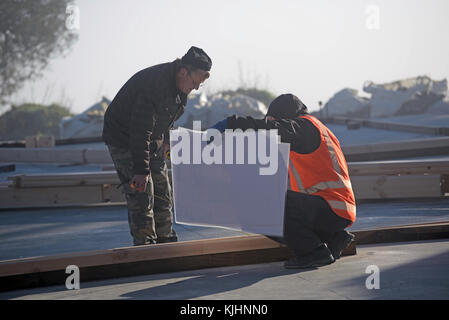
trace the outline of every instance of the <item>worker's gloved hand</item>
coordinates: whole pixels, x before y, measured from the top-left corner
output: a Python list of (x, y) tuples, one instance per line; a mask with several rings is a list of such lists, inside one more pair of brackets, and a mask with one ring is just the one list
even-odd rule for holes
[[(208, 129), (215, 129), (222, 133), (225, 132), (225, 131), (227, 127), (227, 119), (225, 119), (223, 120), (218, 122), (213, 126)], [(211, 136), (208, 141), (207, 144), (209, 144), (214, 141), (214, 136)]]
[(224, 119), (224, 120), (217, 122), (213, 127), (212, 125), (211, 130), (212, 128), (217, 130), (221, 132), (222, 134), (227, 128), (227, 119)]

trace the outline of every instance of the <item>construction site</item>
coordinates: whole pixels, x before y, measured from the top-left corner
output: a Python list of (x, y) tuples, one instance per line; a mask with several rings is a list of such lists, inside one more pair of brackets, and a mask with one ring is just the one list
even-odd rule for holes
[[(449, 120), (447, 81), (435, 82), (428, 78), (419, 77), (384, 85), (368, 84), (365, 89), (373, 94), (371, 99), (358, 97), (356, 91), (344, 90), (332, 98), (316, 115), (339, 139), (346, 159), (357, 205), (357, 220), (348, 230), (355, 235), (355, 241), (344, 251), (341, 259), (325, 267), (293, 270), (283, 269), (282, 264), (292, 254), (288, 247), (261, 234), (224, 227), (174, 223), (179, 242), (134, 246), (129, 231), (126, 205), (118, 177), (106, 147), (101, 140), (102, 117), (110, 101), (104, 99), (81, 114), (61, 122), (65, 138), (43, 137), (29, 137), (24, 141), (2, 143), (0, 153), (0, 299), (41, 300), (73, 299), (78, 300), (152, 299), (157, 300), (298, 300), (307, 299), (330, 300), (402, 299), (449, 300)], [(223, 117), (238, 113), (262, 118), (267, 109), (261, 102), (245, 96), (230, 97), (197, 95), (190, 98), (185, 113), (176, 125), (189, 128), (192, 120), (203, 120), (208, 126)], [(78, 286), (70, 284), (74, 275), (79, 279)], [(420, 106), (420, 114), (412, 113)]]

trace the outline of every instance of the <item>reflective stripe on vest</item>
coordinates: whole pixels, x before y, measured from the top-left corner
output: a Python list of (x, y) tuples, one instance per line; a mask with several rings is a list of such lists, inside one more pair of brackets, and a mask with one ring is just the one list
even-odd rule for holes
[[(337, 181), (326, 181), (320, 182), (311, 187), (304, 189), (304, 187), (299, 174), (296, 169), (290, 157), (290, 167), (292, 171), (299, 190), (299, 192), (311, 194), (323, 190), (327, 189), (352, 188), (350, 180), (345, 179), (338, 174), (341, 180)], [(289, 184), (289, 190), (293, 190), (291, 184)]]
[(327, 200), (327, 201), (332, 208), (349, 211), (350, 212), (354, 214), (356, 214), (356, 206), (343, 201), (329, 200)]
[[(321, 143), (317, 150), (309, 154), (303, 155), (291, 151), (289, 167), (289, 182), (288, 186), (290, 190), (313, 195), (318, 195), (325, 199), (335, 213), (351, 221), (355, 221), (356, 211), (355, 201), (347, 169), (346, 162), (337, 141), (336, 145), (329, 135), (328, 130), (319, 120), (311, 116), (307, 115), (299, 118), (305, 118), (312, 122), (320, 131)], [(314, 168), (316, 165), (326, 167), (320, 172), (310, 174), (309, 170), (302, 173), (308, 179), (304, 182), (298, 169), (308, 170), (304, 168)], [(324, 155), (326, 149), (328, 152), (328, 156)], [(312, 187), (310, 184), (316, 182)], [(301, 168), (301, 163), (305, 166)], [(321, 176), (324, 181), (320, 181)], [(313, 163), (316, 159), (317, 163)], [(323, 144), (324, 139), (325, 145)], [(326, 180), (333, 179), (329, 181)]]
[(323, 126), (321, 122), (312, 122), (317, 125), (318, 125), (321, 130), (320, 130), (324, 137), (326, 142), (327, 146), (331, 159), (332, 164), (334, 169), (337, 174), (341, 175), (341, 169), (339, 164), (338, 161), (337, 155), (333, 146), (333, 144), (327, 132), (327, 128)]
[[(290, 170), (292, 170), (295, 182), (296, 182), (299, 192), (306, 193), (307, 193), (303, 186), (301, 179), (294, 165), (293, 166), (293, 162), (290, 157), (289, 160), (290, 166)], [(289, 185), (288, 183), (289, 190), (294, 190), (294, 189), (291, 185), (290, 174), (289, 176)]]

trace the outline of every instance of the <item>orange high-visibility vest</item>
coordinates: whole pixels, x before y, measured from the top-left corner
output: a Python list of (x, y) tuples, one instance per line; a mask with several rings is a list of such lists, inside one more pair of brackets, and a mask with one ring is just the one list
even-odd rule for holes
[(311, 121), (320, 132), (321, 142), (317, 150), (309, 154), (300, 154), (290, 150), (289, 181), (289, 190), (323, 197), (335, 213), (339, 216), (354, 222), (356, 217), (356, 209), (355, 200), (348, 172), (347, 164), (338, 140), (333, 133), (316, 118), (309, 115), (299, 116)]

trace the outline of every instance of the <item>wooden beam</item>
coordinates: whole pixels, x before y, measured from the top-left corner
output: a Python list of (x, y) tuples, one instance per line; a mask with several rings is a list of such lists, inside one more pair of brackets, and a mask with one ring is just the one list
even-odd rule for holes
[(441, 181), (442, 177), (439, 175), (416, 175), (394, 176), (386, 176), (359, 176), (351, 177), (351, 181), (356, 200), (385, 199), (418, 198), (435, 198), (442, 197)]
[[(99, 142), (103, 142), (103, 140), (101, 136), (97, 137), (89, 137), (73, 138), (59, 139), (55, 139), (55, 145), (62, 145), (81, 144)], [(0, 141), (0, 148), (11, 147), (17, 148), (18, 147), (25, 147), (25, 142), (24, 140), (20, 140), (18, 141)]]
[(382, 161), (356, 162), (349, 162), (348, 165), (349, 173), (351, 177), (356, 176), (367, 176), (390, 175), (407, 175), (430, 174), (449, 174), (449, 160), (443, 159), (438, 159), (434, 160), (404, 160)]
[(67, 265), (74, 264), (81, 268), (99, 265), (108, 265), (132, 262), (145, 261), (194, 256), (202, 256), (214, 254), (253, 250), (279, 248), (284, 246), (266, 237), (258, 235), (251, 235), (249, 236), (237, 236), (233, 237), (201, 240), (184, 241), (173, 243), (166, 243), (162, 244), (120, 248), (87, 252), (64, 254), (51, 257), (43, 257), (3, 261), (0, 262), (0, 276), (14, 275), (35, 272), (42, 272), (65, 269)]
[(449, 147), (449, 137), (438, 137), (434, 138), (416, 139), (409, 140), (388, 142), (380, 143), (368, 144), (352, 146), (348, 146), (342, 147), (345, 155), (372, 153), (386, 152), (401, 151), (414, 150), (418, 152), (420, 149), (437, 148), (445, 148)]
[(4, 187), (0, 188), (0, 209), (13, 208), (53, 207), (66, 206), (83, 206), (95, 204), (124, 204), (125, 200), (123, 195), (116, 185), (104, 184), (96, 185), (70, 186), (38, 187), (20, 188)]
[(347, 125), (352, 122), (359, 123), (361, 126), (385, 130), (407, 132), (417, 133), (438, 136), (449, 136), (449, 127), (439, 127), (418, 125), (402, 123), (394, 122), (380, 121), (376, 121), (371, 119), (353, 118), (342, 117), (338, 116), (331, 117), (319, 118), (325, 123), (332, 123), (342, 125)]
[(370, 161), (387, 160), (410, 157), (441, 155), (449, 155), (449, 137), (434, 137), (436, 138), (421, 139), (417, 139), (400, 141), (352, 146), (343, 146), (342, 150), (347, 161)]
[[(68, 265), (77, 265), (80, 269), (81, 281), (88, 281), (120, 277), (159, 273), (224, 266), (260, 263), (285, 260), (291, 255), (291, 251), (286, 247), (262, 235), (252, 235), (215, 239), (199, 240), (143, 246), (56, 255), (57, 256), (40, 257), (0, 261), (0, 291), (4, 291), (30, 287), (54, 285), (63, 285), (67, 276), (64, 271)], [(372, 230), (354, 231), (357, 244), (409, 241), (449, 238), (449, 222), (381, 228)], [(344, 251), (344, 255), (356, 255), (356, 243)]]
[[(81, 281), (87, 281), (144, 274), (161, 273), (224, 266), (242, 265), (286, 260), (291, 254), (290, 249), (262, 235), (251, 235), (217, 239), (199, 240), (135, 247), (120, 248), (79, 253), (64, 254), (55, 256), (0, 261), (0, 291), (11, 290), (20, 288), (65, 283), (65, 268), (71, 264), (80, 267)], [(342, 255), (356, 255), (355, 243), (345, 250)]]
[(365, 230), (354, 232), (356, 235), (356, 243), (361, 245), (364, 244), (387, 243), (394, 242), (413, 241), (417, 241), (437, 239), (449, 238), (449, 222), (435, 222), (422, 224), (395, 226), (397, 227), (385, 227), (372, 230)]
[(0, 152), (0, 162), (31, 163), (80, 163), (85, 164), (89, 163), (104, 164), (112, 163), (108, 150), (86, 149), (72, 149), (44, 148), (8, 148), (6, 152)]
[(86, 172), (64, 173), (31, 174), (25, 175), (16, 175), (8, 177), (8, 180), (13, 181), (15, 187), (19, 188), (40, 187), (69, 186), (83, 186), (90, 185), (113, 184), (117, 185), (121, 183), (115, 171), (102, 171), (100, 172)]
[(12, 260), (0, 262), (0, 291), (10, 290), (20, 288), (65, 283), (65, 270), (68, 265), (77, 265), (80, 269), (81, 281), (129, 276), (140, 274), (147, 274), (205, 268), (211, 267), (270, 262), (286, 259), (290, 254), (290, 250), (286, 247), (263, 236), (257, 235), (234, 237), (217, 239), (199, 240), (134, 247), (121, 248), (78, 253), (65, 254), (54, 256)]
[(81, 144), (99, 142), (103, 142), (103, 138), (101, 136), (99, 137), (86, 137), (72, 138), (60, 139), (56, 139), (55, 144), (58, 145), (62, 145)]

